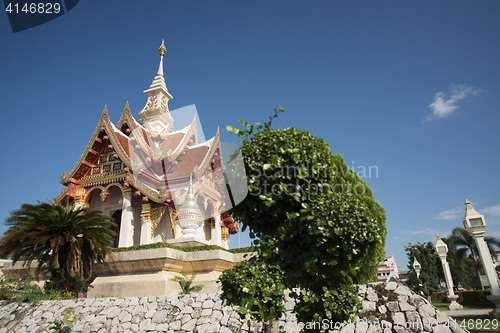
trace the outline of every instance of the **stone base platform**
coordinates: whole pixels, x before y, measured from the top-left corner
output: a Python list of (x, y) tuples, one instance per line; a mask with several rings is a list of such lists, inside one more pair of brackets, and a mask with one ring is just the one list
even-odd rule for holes
[[(108, 259), (106, 262), (94, 265), (94, 273), (96, 277), (88, 291), (88, 297), (125, 297), (148, 296), (177, 295), (181, 291), (179, 283), (171, 280), (179, 272), (186, 274), (188, 278), (196, 274), (193, 285), (203, 285), (202, 293), (214, 293), (220, 291), (220, 286), (216, 281), (224, 270), (229, 269), (241, 261), (246, 260), (245, 253), (234, 254), (230, 252), (221, 250), (214, 250), (187, 252), (169, 248), (158, 248), (114, 253), (114, 259)], [(2, 271), (7, 276), (16, 278), (25, 278), (29, 268), (21, 261), (13, 265), (11, 261), (4, 263)], [(39, 272), (37, 263), (33, 262), (31, 266), (31, 275), (33, 282), (41, 285), (51, 277)]]
[(169, 248), (140, 250), (115, 253), (115, 260), (110, 260), (95, 266), (95, 272), (97, 276), (88, 292), (88, 297), (120, 297), (143, 296), (176, 295), (181, 291), (179, 283), (171, 280), (179, 271), (189, 276), (196, 274), (193, 285), (203, 285), (202, 293), (212, 293), (220, 291), (220, 287), (216, 281), (223, 271), (231, 268), (238, 263), (244, 260), (244, 253), (235, 254), (221, 250), (186, 252)]

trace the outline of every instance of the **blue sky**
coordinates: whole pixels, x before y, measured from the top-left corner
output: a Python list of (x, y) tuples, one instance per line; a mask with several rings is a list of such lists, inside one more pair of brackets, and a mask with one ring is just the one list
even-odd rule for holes
[[(496, 1), (233, 1), (81, 1), (72, 11), (44, 25), (12, 34), (5, 13), (0, 14), (0, 109), (3, 116), (2, 193), (0, 203), (0, 218), (4, 219), (22, 203), (33, 203), (53, 198), (64, 188), (57, 181), (63, 170), (69, 171), (82, 153), (106, 103), (112, 121), (117, 122), (127, 100), (135, 116), (147, 102), (143, 92), (151, 83), (158, 67), (158, 45), (166, 38), (165, 74), (168, 90), (175, 97), (169, 104), (172, 110), (195, 103), (206, 137), (213, 137), (219, 125), (222, 129), (241, 118), (251, 123), (265, 121), (273, 108), (281, 106), (287, 111), (274, 123), (277, 128), (298, 127), (322, 138), (357, 171), (372, 166), (372, 176), (364, 178), (387, 213), (387, 254), (396, 256), (400, 271), (406, 269), (407, 261), (403, 246), (409, 243), (435, 241), (435, 233), (446, 236), (453, 227), (461, 225), (467, 197), (486, 218), (486, 234), (500, 237), (500, 157), (498, 145), (500, 141), (500, 2)], [(248, 236), (242, 235), (241, 246), (248, 245)], [(230, 245), (239, 245), (236, 236)], [(235, 140), (225, 133), (224, 140)]]

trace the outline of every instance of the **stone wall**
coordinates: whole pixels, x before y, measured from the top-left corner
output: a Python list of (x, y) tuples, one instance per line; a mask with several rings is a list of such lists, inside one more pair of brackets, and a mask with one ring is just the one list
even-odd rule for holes
[[(114, 298), (93, 298), (57, 301), (43, 301), (37, 304), (19, 306), (14, 303), (0, 304), (0, 332), (33, 333), (48, 332), (48, 328), (56, 318), (61, 319), (68, 308), (74, 309), (78, 324), (73, 328), (74, 332), (208, 332), (263, 332), (263, 324), (252, 321), (249, 327), (246, 320), (240, 319), (235, 307), (223, 305), (219, 293), (209, 294), (199, 294), (191, 295)], [(407, 288), (394, 282), (360, 285), (360, 295), (363, 305), (360, 315), (354, 323), (321, 323), (322, 327), (329, 331), (335, 329), (343, 333), (404, 333), (408, 332), (459, 333), (465, 332), (442, 312), (436, 309), (423, 298), (413, 293)], [(307, 332), (312, 326), (306, 323), (298, 323), (292, 310), (294, 305), (293, 299), (286, 298), (285, 305), (287, 312), (278, 323), (285, 332), (299, 332), (302, 327)]]

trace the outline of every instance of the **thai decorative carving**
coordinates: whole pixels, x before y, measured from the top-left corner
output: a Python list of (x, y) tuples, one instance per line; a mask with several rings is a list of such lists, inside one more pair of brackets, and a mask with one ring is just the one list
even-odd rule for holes
[(157, 103), (157, 94), (152, 94), (154, 95), (149, 96), (147, 103), (144, 109), (147, 110), (153, 110), (158, 108)]
[(142, 223), (145, 223), (151, 221), (151, 217), (150, 213), (151, 209), (151, 204), (142, 204), (141, 211), (141, 219)]
[(176, 237), (176, 226), (178, 219), (178, 215), (176, 210), (174, 209), (176, 208), (169, 207), (169, 212), (171, 224), (172, 232), (174, 240)]
[(150, 212), (151, 222), (152, 223), (151, 228), (151, 237), (153, 237), (154, 233), (159, 225), (163, 215), (166, 210), (167, 206), (160, 206), (162, 207), (151, 208)]
[(230, 240), (229, 239), (229, 229), (225, 227), (221, 227), (221, 240), (226, 241)]

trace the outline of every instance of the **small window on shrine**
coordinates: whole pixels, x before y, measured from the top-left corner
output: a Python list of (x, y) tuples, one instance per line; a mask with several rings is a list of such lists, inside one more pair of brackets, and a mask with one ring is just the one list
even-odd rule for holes
[(112, 155), (109, 155), (109, 157), (108, 161), (111, 161), (109, 162), (114, 161), (117, 159), (114, 154), (110, 154)]
[(120, 170), (121, 168), (121, 162), (117, 162), (119, 163), (115, 163), (113, 166), (113, 171)]
[(103, 168), (103, 172), (109, 172), (111, 169), (111, 165), (109, 164), (107, 165), (105, 165), (101, 168)]
[(103, 155), (101, 155), (99, 160), (101, 164), (102, 163), (107, 162), (107, 156)]
[(100, 168), (98, 167), (94, 168), (92, 168), (92, 172), (93, 176), (95, 174), (99, 174), (100, 172)]

